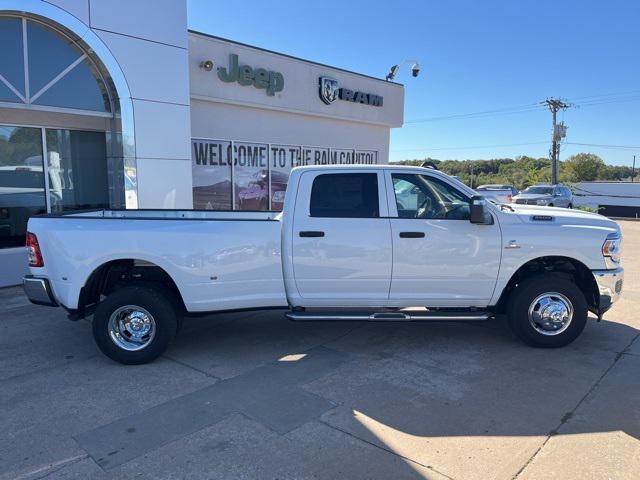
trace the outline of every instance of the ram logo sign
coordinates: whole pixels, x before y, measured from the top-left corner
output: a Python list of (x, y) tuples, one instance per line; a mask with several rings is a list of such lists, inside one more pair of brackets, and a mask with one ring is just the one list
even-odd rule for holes
[(382, 107), (383, 105), (383, 97), (379, 95), (357, 91), (342, 87), (340, 87), (338, 81), (329, 77), (321, 76), (319, 79), (319, 94), (320, 98), (325, 104), (329, 105), (337, 99), (371, 106)]
[(320, 97), (325, 104), (330, 104), (337, 99), (338, 95), (338, 81), (334, 79), (327, 77), (320, 77)]

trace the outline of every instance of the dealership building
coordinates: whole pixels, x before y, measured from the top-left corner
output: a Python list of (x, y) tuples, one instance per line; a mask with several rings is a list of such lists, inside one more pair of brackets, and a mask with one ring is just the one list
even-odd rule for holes
[(255, 210), (281, 210), (289, 172), (292, 166), (314, 164), (387, 163), (390, 129), (402, 126), (404, 93), (402, 85), (216, 37), (214, 32), (201, 33), (187, 30), (186, 0), (0, 0), (0, 167), (0, 286), (18, 283), (26, 270), (25, 233), (29, 215), (96, 208)]

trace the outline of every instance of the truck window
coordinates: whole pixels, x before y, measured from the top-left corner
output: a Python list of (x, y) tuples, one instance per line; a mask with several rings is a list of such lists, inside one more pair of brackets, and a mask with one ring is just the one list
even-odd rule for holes
[(414, 174), (393, 174), (392, 177), (398, 215), (401, 218), (468, 220), (470, 212), (469, 207), (469, 197), (445, 182), (429, 176)]
[(357, 218), (379, 218), (378, 177), (376, 173), (341, 173), (339, 174), (322, 174), (317, 176), (313, 182), (310, 201), (310, 217)]

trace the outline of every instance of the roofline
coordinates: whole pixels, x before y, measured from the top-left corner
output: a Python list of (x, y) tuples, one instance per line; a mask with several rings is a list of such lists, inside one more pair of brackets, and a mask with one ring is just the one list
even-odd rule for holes
[(188, 33), (191, 33), (218, 40), (235, 44), (241, 46), (250, 48), (284, 57), (295, 60), (318, 66), (329, 68), (343, 72), (374, 80), (393, 85), (404, 87), (404, 84), (392, 81), (388, 81), (381, 78), (376, 77), (329, 65), (298, 57), (284, 53), (275, 51), (249, 44), (244, 43), (226, 38), (191, 29), (187, 29)]

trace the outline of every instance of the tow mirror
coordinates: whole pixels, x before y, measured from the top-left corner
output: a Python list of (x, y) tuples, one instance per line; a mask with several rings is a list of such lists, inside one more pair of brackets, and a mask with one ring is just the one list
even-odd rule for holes
[(486, 199), (482, 196), (473, 196), (470, 201), (470, 222), (476, 224), (488, 224), (492, 223), (492, 218), (488, 212), (486, 208)]

